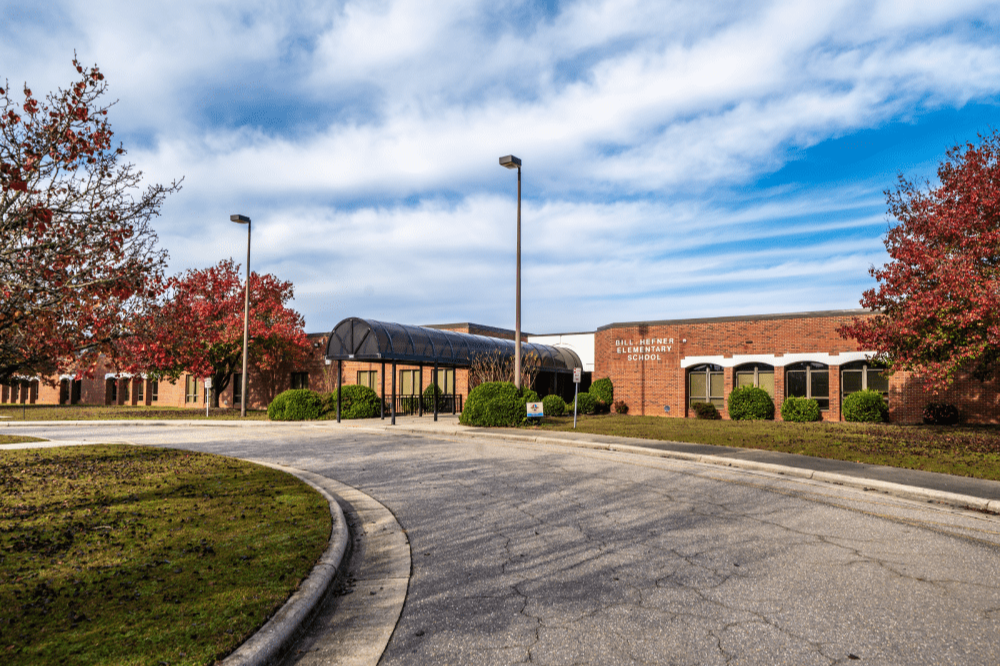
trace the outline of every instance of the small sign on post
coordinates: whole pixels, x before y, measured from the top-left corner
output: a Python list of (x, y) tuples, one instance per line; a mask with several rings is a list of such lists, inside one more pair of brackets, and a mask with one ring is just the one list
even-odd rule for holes
[(527, 418), (542, 418), (544, 415), (543, 403), (539, 402), (526, 402)]
[(577, 411), (579, 388), (579, 384), (582, 379), (582, 368), (576, 366), (573, 371), (574, 382), (575, 384), (574, 407), (574, 430), (577, 426)]

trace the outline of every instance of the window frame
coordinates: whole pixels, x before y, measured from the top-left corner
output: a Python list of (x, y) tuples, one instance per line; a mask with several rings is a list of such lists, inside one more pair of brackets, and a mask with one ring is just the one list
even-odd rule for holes
[[(734, 367), (733, 372), (733, 389), (743, 386), (751, 386), (760, 388), (760, 374), (771, 374), (771, 389), (764, 388), (773, 400), (775, 391), (775, 366), (761, 362), (750, 362)], [(739, 376), (747, 374), (749, 370), (753, 371), (753, 385), (739, 385)]]
[(188, 374), (185, 378), (185, 403), (198, 403), (197, 393), (198, 385), (197, 379), (195, 376)]
[[(688, 408), (692, 409), (694, 403), (710, 403), (720, 410), (725, 408), (725, 390), (724, 371), (722, 367), (716, 364), (701, 364), (688, 369), (686, 383), (688, 398)], [(695, 397), (692, 385), (692, 378), (698, 375), (704, 375), (706, 395)], [(721, 380), (721, 394), (717, 397), (712, 395), (712, 376), (719, 376)]]
[[(830, 369), (829, 365), (819, 362), (805, 361), (789, 365), (785, 367), (785, 398), (794, 396), (789, 390), (791, 386), (789, 379), (789, 374), (794, 373), (805, 372), (806, 382), (806, 396), (796, 396), (818, 401), (817, 402), (821, 411), (825, 412), (830, 410)], [(813, 375), (818, 375), (825, 374), (827, 379), (827, 386), (826, 395), (819, 398), (813, 395)]]
[[(884, 365), (878, 364), (873, 364), (868, 361), (862, 361), (858, 362), (851, 362), (840, 367), (841, 375), (841, 401), (857, 391), (863, 391), (869, 389), (869, 373), (872, 372), (884, 373), (887, 369)], [(861, 373), (861, 389), (848, 392), (845, 391), (846, 384), (844, 378), (847, 373)], [(881, 392), (884, 400), (888, 403), (888, 379), (886, 376), (886, 390)]]
[[(356, 375), (357, 383), (358, 385), (367, 387), (377, 392), (379, 370), (359, 370)], [(365, 381), (362, 381), (363, 374), (366, 377)]]

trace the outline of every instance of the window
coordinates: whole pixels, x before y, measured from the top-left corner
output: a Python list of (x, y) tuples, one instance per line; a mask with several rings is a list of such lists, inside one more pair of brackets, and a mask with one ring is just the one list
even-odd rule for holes
[(232, 378), (233, 394), (233, 406), (239, 405), (242, 406), (242, 384), (243, 378), (242, 373), (234, 373)]
[(185, 382), (185, 403), (197, 403), (197, 392), (198, 386), (197, 379), (192, 375), (187, 375)]
[(117, 378), (112, 378), (107, 380), (107, 392), (110, 397), (110, 404), (117, 404), (118, 400), (118, 385)]
[(74, 379), (72, 382), (70, 402), (72, 404), (76, 404), (80, 403), (81, 399), (82, 391), (82, 379)]
[(873, 366), (866, 362), (855, 362), (842, 367), (842, 377), (841, 386), (843, 398), (857, 391), (866, 390), (880, 391), (885, 399), (888, 396), (889, 382), (883, 367)]
[(803, 397), (816, 400), (821, 410), (829, 410), (829, 371), (826, 365), (816, 362), (805, 362), (789, 366), (786, 370), (786, 397)]
[(455, 369), (445, 369), (443, 370), (438, 370), (436, 382), (444, 395), (451, 395), (455, 393)]
[(418, 376), (419, 371), (415, 370), (404, 370), (400, 372), (400, 388), (399, 395), (408, 396), (417, 395), (419, 391), (420, 378)]
[(152, 403), (158, 401), (158, 381), (150, 381), (150, 399)]
[(693, 367), (689, 372), (689, 405), (693, 406), (696, 403), (711, 403), (721, 410), (724, 406), (724, 375), (722, 367), (714, 364), (707, 364)]
[(379, 391), (378, 384), (378, 371), (357, 371), (357, 384), (363, 386)]
[(735, 371), (734, 386), (737, 387), (749, 386), (758, 387), (764, 389), (773, 400), (774, 394), (774, 373), (773, 366), (765, 364), (748, 364), (737, 367)]
[(308, 372), (296, 372), (291, 374), (291, 389), (309, 389), (309, 376)]
[(135, 385), (135, 398), (137, 403), (141, 403), (144, 402), (144, 380), (140, 379)]

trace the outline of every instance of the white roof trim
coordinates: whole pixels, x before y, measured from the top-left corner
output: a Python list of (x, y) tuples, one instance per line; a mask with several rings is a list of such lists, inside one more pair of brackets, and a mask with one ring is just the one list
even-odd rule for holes
[(792, 353), (781, 356), (770, 354), (734, 355), (730, 357), (725, 357), (721, 355), (708, 355), (684, 357), (680, 360), (680, 365), (683, 369), (703, 364), (714, 364), (727, 369), (748, 363), (763, 363), (777, 367), (782, 367), (805, 361), (819, 362), (830, 366), (835, 365), (839, 366), (852, 362), (870, 360), (876, 353), (872, 351), (860, 351), (835, 354), (822, 352), (808, 353)]

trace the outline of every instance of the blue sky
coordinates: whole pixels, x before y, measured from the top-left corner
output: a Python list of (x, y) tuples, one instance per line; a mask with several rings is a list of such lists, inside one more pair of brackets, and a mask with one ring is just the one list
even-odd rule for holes
[(52, 1), (38, 7), (0, 0), (0, 78), (41, 91), (70, 84), (74, 48), (83, 63), (100, 65), (118, 102), (110, 117), (117, 136), (151, 182), (184, 177), (184, 189), (167, 201), (155, 225), (175, 272), (245, 257), (245, 230), (227, 221), (232, 212), (254, 219), (252, 268), (292, 280), (308, 332), (329, 330), (343, 317), (358, 316), (417, 324), (468, 321), (513, 328), (516, 175), (498, 166), (498, 156), (513, 153), (523, 160), (522, 327), (534, 333), (585, 331), (611, 322), (856, 308), (863, 290), (874, 285), (867, 270), (888, 260), (882, 242), (888, 224), (884, 195), (899, 175), (930, 180), (946, 150), (1000, 125), (1000, 2), (560, 2), (224, 0), (191, 2)]

